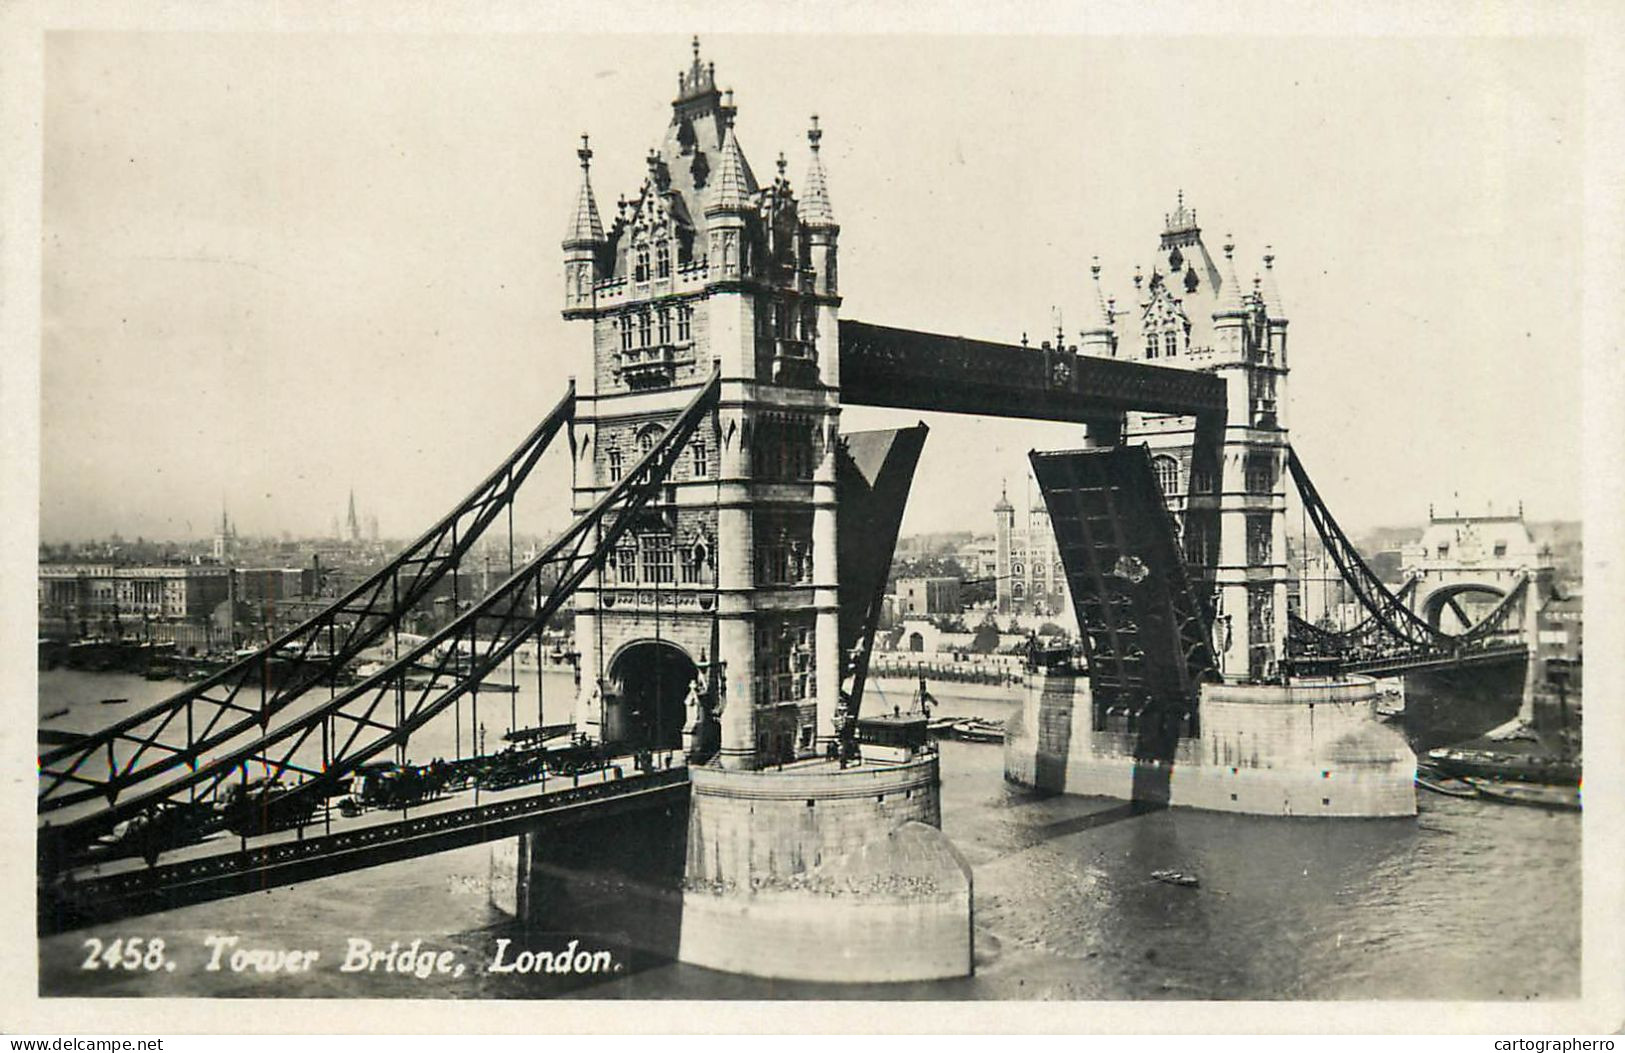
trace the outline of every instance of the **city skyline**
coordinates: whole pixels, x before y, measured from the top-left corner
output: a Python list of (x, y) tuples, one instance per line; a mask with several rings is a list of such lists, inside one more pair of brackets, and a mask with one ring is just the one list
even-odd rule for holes
[[(1244, 282), (1270, 245), (1291, 328), (1292, 441), (1351, 530), (1424, 520), (1429, 502), (1525, 504), (1532, 519), (1580, 518), (1579, 327), (1580, 75), (1563, 43), (1534, 41), (1245, 41), (950, 39), (917, 59), (876, 38), (842, 38), (821, 69), (790, 61), (807, 40), (716, 36), (703, 41), (721, 84), (736, 89), (741, 145), (762, 172), (782, 149), (793, 186), (805, 176), (807, 117), (817, 110), (844, 256), (842, 316), (1011, 342), (1051, 338), (1058, 310), (1071, 343), (1088, 318), (1095, 256), (1108, 294), (1128, 303), (1135, 263), (1149, 270), (1162, 220), (1182, 190), (1214, 251), (1233, 234)], [(205, 50), (176, 37), (58, 34), (46, 50), (41, 537), (169, 536), (212, 519), (224, 491), (245, 531), (320, 535), (360, 470), (370, 477), (382, 536), (413, 536), (480, 478), (562, 391), (564, 350), (588, 338), (559, 318), (559, 244), (577, 186), (577, 135), (592, 134), (595, 186), (605, 206), (635, 189), (673, 86), (648, 71), (680, 68), (688, 40), (676, 35), (567, 42), (552, 38), (219, 37)], [(958, 498), (1023, 470), (1026, 449), (1078, 446), (1078, 428), (922, 414), (931, 428), (904, 531), (939, 530), (960, 515)], [(540, 507), (562, 500), (567, 468), (550, 454), (530, 486)], [(917, 415), (848, 407), (846, 430), (912, 422)], [(1379, 86), (1354, 74), (1374, 60), (1392, 75)], [(1502, 439), (1512, 419), (1532, 432), (1514, 448)]]

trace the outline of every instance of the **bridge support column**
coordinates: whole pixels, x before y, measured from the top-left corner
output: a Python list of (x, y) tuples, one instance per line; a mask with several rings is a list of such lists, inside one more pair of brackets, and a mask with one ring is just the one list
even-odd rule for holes
[(752, 768), (756, 766), (754, 676), (754, 623), (747, 618), (734, 617), (721, 619), (718, 628), (718, 656), (723, 664), (724, 673), (719, 698), (720, 748), (717, 760), (725, 768)]
[(812, 537), (813, 580), (815, 584), (815, 637), (816, 747), (818, 755), (823, 756), (836, 738), (836, 717), (839, 701), (843, 657), (840, 652), (839, 621), (836, 457), (837, 441), (834, 416), (827, 421), (824, 453), (814, 481), (815, 500)]

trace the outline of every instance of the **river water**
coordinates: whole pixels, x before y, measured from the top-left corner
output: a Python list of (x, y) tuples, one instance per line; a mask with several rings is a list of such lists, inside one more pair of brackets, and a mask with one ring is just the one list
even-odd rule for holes
[[(1579, 996), (1581, 824), (1577, 815), (1422, 793), (1416, 819), (1351, 821), (1250, 817), (1177, 810), (1127, 816), (1116, 801), (1039, 794), (1004, 782), (1001, 747), (950, 741), (942, 744), (943, 827), (973, 869), (977, 974), (963, 980), (883, 986), (790, 983), (745, 979), (677, 963), (640, 961), (606, 978), (494, 975), (484, 972), (499, 939), (523, 939), (487, 901), (490, 849), (476, 847), (41, 939), (41, 992), (64, 995), (525, 998), (572, 994), (598, 998), (1253, 999), (1529, 999)], [(57, 670), (41, 673), (40, 714), (70, 708), (45, 726), (84, 730), (111, 717), (95, 699), (129, 696), (132, 707), (177, 689), (174, 683)], [(468, 966), (460, 978), (339, 971), (354, 938), (381, 948), (420, 939)], [(90, 950), (130, 936), (163, 938), (175, 970), (85, 968)], [(1008, 719), (1016, 704), (997, 689), (934, 682), (940, 714)], [(231, 972), (230, 948), (319, 949), (321, 965), (299, 975)], [(568, 719), (569, 677), (549, 678), (543, 689), (546, 720)], [(481, 696), (488, 746), (508, 728), (508, 697)], [(522, 726), (535, 723), (535, 674), (512, 703)], [(1162, 867), (1200, 875), (1200, 888), (1171, 887), (1148, 877)], [(878, 705), (908, 698), (907, 682), (880, 681)], [(210, 936), (238, 937), (212, 972)]]

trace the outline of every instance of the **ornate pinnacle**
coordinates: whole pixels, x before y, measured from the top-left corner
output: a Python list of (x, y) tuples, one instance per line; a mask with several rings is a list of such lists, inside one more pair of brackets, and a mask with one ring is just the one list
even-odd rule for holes
[(590, 147), (589, 142), (589, 137), (585, 132), (581, 136), (581, 147), (578, 149), (577, 154), (584, 171), (588, 169), (590, 165), (590, 161), (593, 156), (593, 152)]
[(820, 142), (823, 132), (818, 123), (819, 118), (816, 114), (812, 114), (810, 120), (810, 125), (807, 135), (812, 151), (817, 152), (820, 147)]

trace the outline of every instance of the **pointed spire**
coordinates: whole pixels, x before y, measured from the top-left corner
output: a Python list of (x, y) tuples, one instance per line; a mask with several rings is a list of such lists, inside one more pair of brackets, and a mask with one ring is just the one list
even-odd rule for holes
[(720, 211), (743, 211), (750, 207), (750, 198), (758, 189), (735, 135), (732, 112), (726, 116), (727, 124), (718, 168), (711, 182), (712, 196), (704, 211), (708, 214)]
[(1093, 298), (1095, 310), (1091, 326), (1086, 332), (1110, 332), (1114, 323), (1113, 310), (1104, 293), (1100, 279), (1101, 269), (1098, 256), (1093, 256), (1090, 268), (1093, 290)]
[(816, 114), (811, 117), (807, 135), (810, 147), (810, 158), (804, 196), (800, 206), (800, 216), (812, 229), (833, 229), (836, 225), (827, 187), (827, 178), (821, 159), (820, 148), (823, 131), (818, 124), (818, 118)]
[(1232, 236), (1227, 234), (1223, 250), (1225, 260), (1218, 304), (1214, 315), (1239, 314), (1244, 312), (1241, 283), (1236, 273), (1234, 262), (1234, 245)]
[(1285, 319), (1285, 314), (1273, 269), (1274, 256), (1272, 246), (1266, 245), (1263, 259), (1265, 268), (1261, 288), (1264, 303), (1269, 317), (1273, 319)]
[(593, 153), (589, 145), (589, 137), (584, 133), (581, 138), (582, 144), (577, 153), (581, 163), (583, 178), (575, 209), (564, 244), (565, 248), (586, 244), (596, 245), (605, 241), (604, 231), (590, 183), (589, 170)]
[(995, 513), (1008, 512), (1013, 512), (1015, 507), (1008, 501), (1007, 488), (1007, 479), (1001, 479), (1001, 497), (994, 507)]

